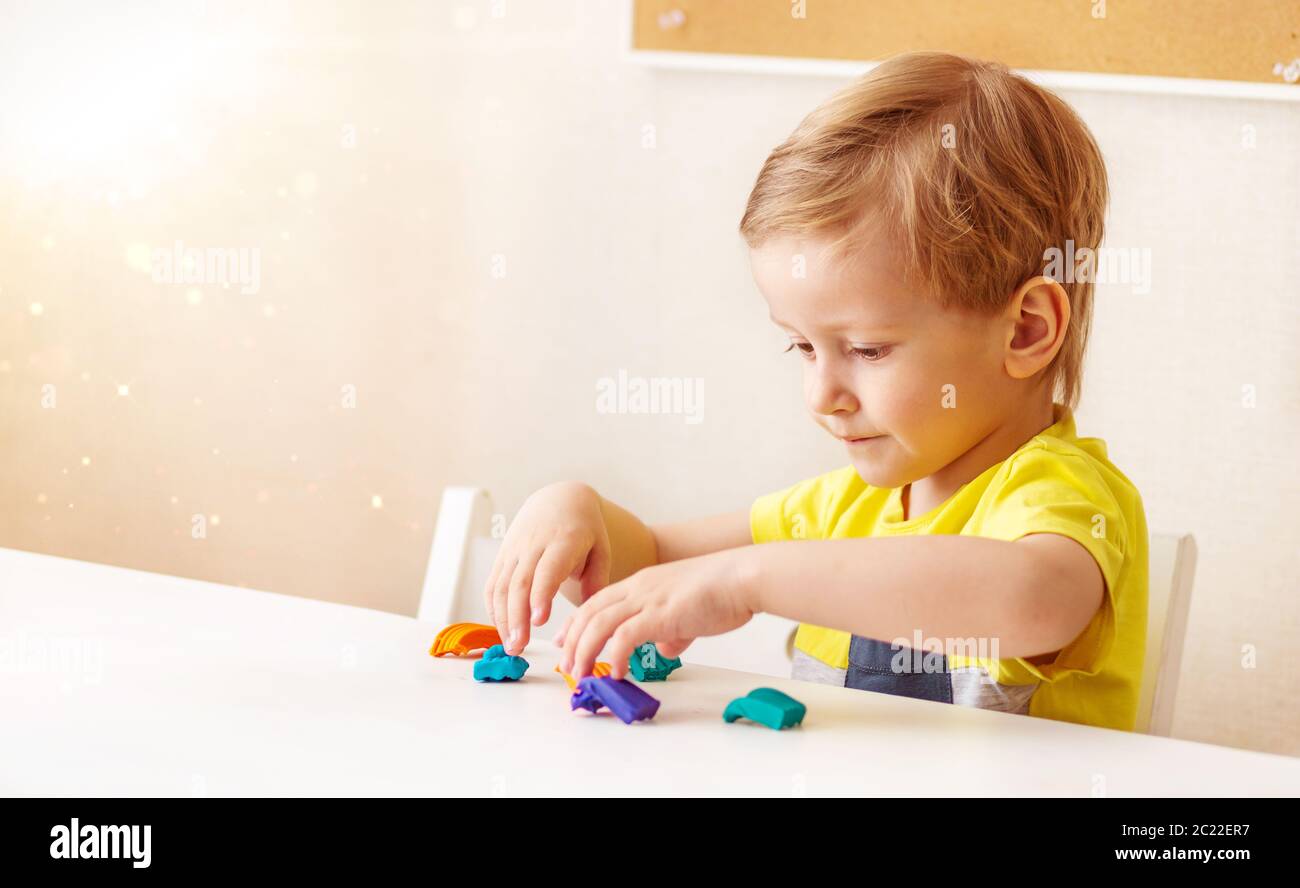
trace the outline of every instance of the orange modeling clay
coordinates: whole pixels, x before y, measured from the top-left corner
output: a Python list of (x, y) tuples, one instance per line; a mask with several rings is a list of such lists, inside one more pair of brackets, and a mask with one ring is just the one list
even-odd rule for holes
[(438, 633), (430, 650), (432, 656), (439, 657), (447, 655), (466, 656), (477, 650), (483, 650), (502, 643), (496, 628), (488, 625), (473, 623), (454, 623), (447, 626)]
[[(611, 668), (610, 664), (603, 662), (597, 662), (593, 669), (592, 675), (598, 677), (605, 677), (609, 676), (611, 672)], [(563, 672), (557, 663), (555, 671), (561, 675), (570, 689), (570, 690), (577, 690), (577, 682), (572, 676), (567, 673)]]

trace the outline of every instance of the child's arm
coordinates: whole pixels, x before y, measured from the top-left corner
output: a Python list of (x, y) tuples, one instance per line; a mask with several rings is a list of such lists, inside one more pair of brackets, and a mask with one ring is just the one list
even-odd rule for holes
[[(579, 582), (564, 583), (559, 590), (576, 605), (580, 605), (600, 588), (628, 577), (646, 567), (752, 544), (748, 510), (722, 514), (670, 524), (648, 526), (632, 513), (600, 495), (593, 488), (592, 493), (600, 499), (600, 509), (608, 535), (611, 562), (608, 576), (598, 588), (584, 590)], [(553, 598), (554, 592), (545, 581), (535, 591)]]
[(650, 528), (629, 511), (600, 496), (591, 486), (577, 482), (563, 482), (540, 489), (528, 498), (509, 528), (484, 589), (486, 607), (509, 653), (516, 654), (528, 644), (531, 625), (542, 626), (550, 617), (551, 602), (559, 591), (578, 606), (612, 581), (617, 582), (651, 565), (751, 543), (747, 512), (743, 512)]
[(758, 610), (881, 640), (912, 638), (919, 629), (922, 638), (942, 639), (997, 638), (1000, 657), (1025, 657), (1058, 651), (1081, 633), (1101, 604), (1104, 591), (1101, 573), (1092, 555), (1078, 542), (1059, 534), (1039, 533), (1012, 542), (971, 536), (935, 535), (772, 543), (756, 548), (751, 593)]
[(722, 514), (666, 525), (656, 525), (651, 530), (657, 542), (658, 563), (666, 563), (753, 544), (748, 509), (735, 512)]
[(1101, 604), (1104, 588), (1101, 572), (1091, 554), (1079, 543), (1058, 534), (1038, 533), (1010, 542), (970, 536), (944, 535), (777, 542), (717, 553), (650, 568), (601, 592), (572, 616), (556, 640), (566, 648), (560, 664), (574, 675), (587, 674), (603, 647), (618, 675), (635, 645), (656, 640), (664, 656), (676, 656), (695, 637), (731, 631), (761, 611), (882, 640), (911, 639), (917, 629), (927, 639), (997, 638), (1000, 657), (1026, 657), (1057, 651), (1081, 634)]

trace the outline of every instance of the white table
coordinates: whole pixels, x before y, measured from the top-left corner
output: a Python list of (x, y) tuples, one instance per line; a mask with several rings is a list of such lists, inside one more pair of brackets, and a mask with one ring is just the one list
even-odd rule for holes
[[(611, 716), (572, 713), (550, 642), (536, 639), (525, 654), (533, 666), (520, 684), (487, 685), (471, 680), (472, 661), (431, 658), (427, 652), (437, 627), (387, 613), (0, 548), (0, 793), (7, 795), (277, 795), (709, 794), (1072, 795), (1300, 795), (1300, 759), (1132, 734), (690, 665), (649, 688), (663, 703), (653, 722), (626, 726)], [(778, 733), (745, 721), (727, 725), (720, 714), (729, 700), (762, 685), (778, 687), (808, 704), (803, 727)]]

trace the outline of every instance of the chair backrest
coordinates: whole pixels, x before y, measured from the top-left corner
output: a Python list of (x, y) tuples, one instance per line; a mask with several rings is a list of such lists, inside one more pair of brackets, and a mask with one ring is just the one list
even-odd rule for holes
[[(482, 576), (480, 583), (485, 583), (492, 558), (484, 551), (490, 547), (492, 555), (500, 542), (491, 536), (492, 506), (488, 493), (484, 489), (469, 487), (447, 487), (442, 497), (423, 588), (416, 618), (442, 626), (455, 622), (487, 622), (487, 614), (480, 590), (471, 589), (475, 573)], [(487, 568), (481, 566), (486, 556)]]
[(1194, 538), (1189, 534), (1154, 534), (1150, 536), (1149, 556), (1148, 617), (1145, 661), (1135, 731), (1169, 737), (1172, 726), (1197, 554)]

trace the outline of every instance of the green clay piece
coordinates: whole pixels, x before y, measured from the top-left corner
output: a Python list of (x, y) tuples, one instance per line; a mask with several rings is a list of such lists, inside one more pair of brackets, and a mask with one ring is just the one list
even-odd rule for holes
[(681, 667), (681, 662), (679, 658), (667, 658), (662, 656), (654, 643), (648, 642), (637, 647), (629, 657), (629, 668), (634, 678), (639, 682), (662, 681), (666, 680), (673, 671)]
[(742, 717), (764, 725), (774, 730), (779, 730), (801, 724), (806, 712), (806, 706), (793, 698), (777, 690), (763, 687), (755, 689), (745, 696), (737, 698), (729, 703), (723, 714), (724, 721), (731, 723)]

